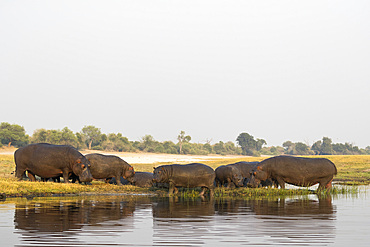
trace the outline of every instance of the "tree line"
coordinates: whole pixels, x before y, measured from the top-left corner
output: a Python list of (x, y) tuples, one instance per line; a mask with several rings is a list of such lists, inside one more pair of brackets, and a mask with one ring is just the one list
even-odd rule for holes
[(370, 154), (370, 145), (363, 149), (348, 143), (332, 143), (331, 138), (325, 137), (317, 141), (311, 146), (301, 142), (294, 143), (290, 141), (286, 141), (280, 146), (266, 146), (267, 142), (263, 139), (255, 138), (247, 132), (240, 133), (236, 139), (236, 144), (231, 141), (226, 142), (220, 141), (212, 145), (209, 140), (205, 143), (192, 143), (190, 135), (186, 135), (185, 131), (181, 131), (177, 137), (177, 143), (170, 141), (159, 142), (155, 140), (153, 136), (149, 135), (145, 135), (138, 141), (131, 141), (120, 133), (102, 133), (100, 128), (90, 125), (84, 126), (80, 132), (74, 132), (67, 127), (60, 130), (48, 130), (43, 128), (35, 130), (32, 136), (27, 135), (23, 126), (2, 122), (0, 125), (0, 146), (10, 146), (21, 147), (31, 143), (48, 143), (60, 145), (70, 145), (80, 150), (85, 149), (124, 152), (146, 152), (157, 153), (180, 154), (206, 155), (210, 154), (231, 155), (247, 155), (251, 156), (287, 154), (292, 155), (353, 155)]

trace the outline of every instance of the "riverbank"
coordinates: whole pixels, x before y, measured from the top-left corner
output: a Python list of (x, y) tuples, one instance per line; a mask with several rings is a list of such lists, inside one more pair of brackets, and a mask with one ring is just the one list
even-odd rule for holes
[[(16, 149), (8, 148), (0, 149), (0, 193), (5, 193), (7, 197), (25, 197), (67, 195), (80, 195), (89, 193), (102, 194), (136, 194), (165, 195), (167, 190), (153, 188), (147, 189), (129, 185), (121, 186), (112, 185), (97, 181), (94, 181), (92, 185), (69, 184), (48, 182), (40, 182), (34, 183), (27, 181), (17, 181), (12, 173), (15, 169), (15, 166), (13, 154)], [(135, 171), (152, 172), (154, 167), (161, 165), (175, 163), (185, 164), (186, 163), (199, 162), (208, 165), (214, 169), (221, 165), (233, 163), (240, 161), (246, 161), (250, 162), (263, 160), (268, 157), (228, 156), (203, 156), (181, 155), (143, 153), (122, 153), (100, 152), (106, 154), (113, 154), (118, 156), (125, 160), (133, 166)], [(352, 185), (365, 184), (370, 184), (370, 155), (346, 155), (336, 156), (319, 156), (330, 159), (336, 165), (338, 172), (333, 182)], [(230, 190), (222, 188), (216, 191), (216, 196), (241, 196), (264, 195), (275, 195), (291, 193), (299, 194), (306, 193), (312, 193), (312, 191), (305, 189), (293, 190), (269, 189), (254, 189), (242, 188)], [(200, 191), (194, 190), (182, 190), (182, 196), (196, 197)], [(82, 151), (83, 154), (91, 153), (91, 151)], [(313, 158), (318, 156), (309, 156)]]

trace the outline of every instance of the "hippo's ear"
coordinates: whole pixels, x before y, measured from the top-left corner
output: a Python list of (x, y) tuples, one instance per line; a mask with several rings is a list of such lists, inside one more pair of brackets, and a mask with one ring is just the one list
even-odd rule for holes
[(155, 168), (157, 167), (153, 167), (153, 170), (157, 169)]
[(129, 167), (129, 170), (133, 170), (133, 167)]
[(261, 166), (257, 166), (257, 170), (261, 170), (262, 172), (262, 167)]

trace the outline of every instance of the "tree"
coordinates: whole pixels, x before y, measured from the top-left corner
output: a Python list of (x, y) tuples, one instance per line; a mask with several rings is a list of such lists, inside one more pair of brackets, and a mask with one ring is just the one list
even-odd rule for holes
[(92, 146), (92, 145), (94, 142), (97, 146), (101, 140), (101, 129), (91, 125), (88, 126), (84, 126), (82, 129), (81, 133), (84, 139), (84, 140), (88, 145), (88, 149), (91, 150)]
[(330, 155), (334, 153), (332, 145), (332, 141), (331, 139), (327, 137), (323, 137), (321, 147), (321, 152), (320, 154), (326, 155)]
[(262, 146), (267, 144), (267, 142), (263, 139), (258, 139), (257, 137), (256, 146), (256, 150), (259, 151), (262, 149)]
[(7, 144), (9, 148), (13, 142), (14, 146), (18, 147), (26, 145), (28, 143), (29, 137), (30, 136), (26, 135), (24, 127), (16, 124), (10, 124), (6, 122), (2, 122), (0, 125), (0, 140), (2, 144)]
[(321, 154), (321, 146), (322, 144), (320, 140), (318, 141), (317, 141), (312, 145), (311, 150), (315, 152), (315, 154)]
[(256, 140), (255, 141), (253, 136), (247, 133), (240, 133), (236, 140), (238, 143), (238, 144), (242, 149), (242, 153), (245, 155), (253, 155), (253, 150), (255, 150), (257, 141)]
[(66, 127), (61, 130), (51, 130), (39, 129), (35, 130), (31, 138), (31, 142), (34, 143), (48, 143), (58, 145), (69, 145), (75, 147), (79, 146), (78, 145), (78, 139), (76, 135), (67, 127)]
[(295, 142), (295, 150), (294, 154), (302, 155), (306, 155), (310, 153), (310, 151), (309, 146), (308, 146), (305, 144), (301, 142), (297, 142), (296, 144)]
[(226, 149), (224, 143), (225, 142), (219, 141), (219, 143), (214, 144), (213, 149), (216, 154), (226, 155)]
[(31, 142), (34, 143), (47, 143), (48, 141), (48, 134), (47, 130), (43, 129), (36, 129), (33, 134), (31, 138)]
[(294, 148), (294, 143), (290, 141), (287, 141), (283, 143), (284, 151), (287, 155), (288, 154), (291, 153)]
[(183, 144), (186, 143), (190, 142), (191, 138), (189, 135), (185, 136), (185, 131), (181, 131), (177, 138), (178, 139), (179, 151), (180, 155), (182, 152)]
[(140, 146), (139, 148), (143, 151), (150, 152), (154, 152), (156, 147), (156, 143), (158, 143), (154, 140), (153, 136), (149, 135), (145, 135), (141, 140), (140, 142)]
[(77, 147), (78, 141), (76, 135), (72, 132), (73, 131), (67, 128), (69, 127), (65, 127), (60, 131), (61, 133), (60, 144), (65, 145), (69, 145), (75, 147)]

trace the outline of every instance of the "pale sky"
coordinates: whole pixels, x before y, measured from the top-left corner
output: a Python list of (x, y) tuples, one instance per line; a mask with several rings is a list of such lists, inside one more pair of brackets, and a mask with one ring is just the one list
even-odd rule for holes
[(313, 143), (325, 136), (336, 142), (349, 142), (363, 148), (370, 145), (370, 0), (344, 1), (289, 1), (171, 0), (119, 0), (115, 1), (79, 0), (42, 0), (38, 1), (0, 0), (0, 76), (1, 90), (0, 121), (24, 126), (28, 135), (38, 128), (59, 129), (67, 127), (77, 133), (86, 125), (95, 125), (104, 133), (121, 133), (133, 141), (149, 134), (159, 141), (171, 140), (175, 142), (181, 130), (192, 137), (192, 142), (219, 141), (234, 141), (240, 133), (245, 132), (267, 141), (267, 145), (281, 145), (286, 141)]

